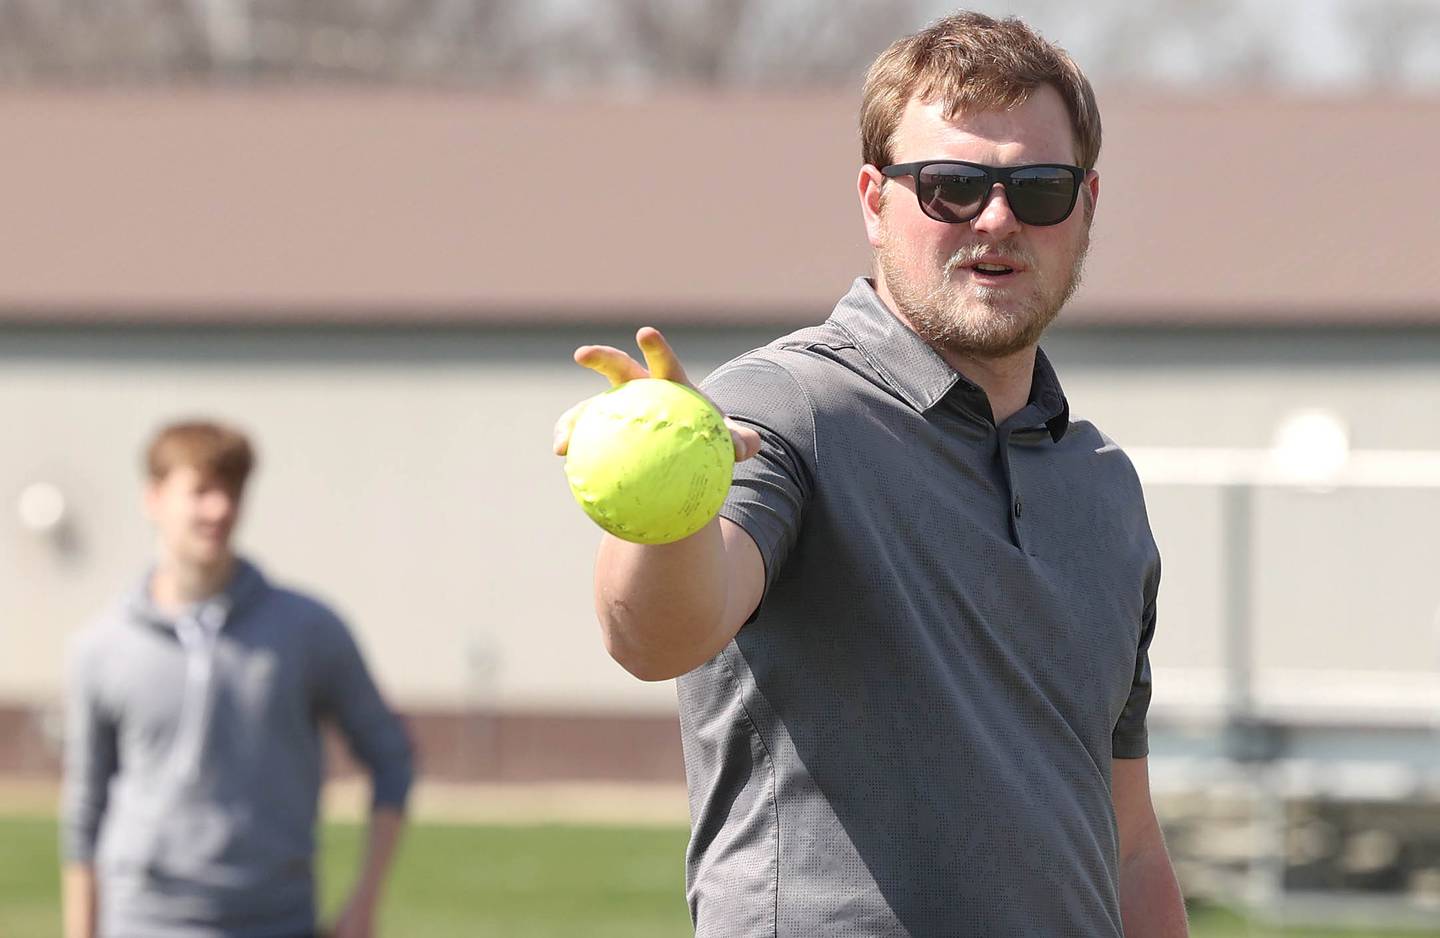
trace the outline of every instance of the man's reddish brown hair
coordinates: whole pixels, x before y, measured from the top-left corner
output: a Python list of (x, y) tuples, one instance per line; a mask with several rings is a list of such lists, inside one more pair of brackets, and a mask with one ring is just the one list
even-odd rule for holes
[(918, 33), (895, 42), (878, 57), (868, 70), (863, 92), (860, 119), (863, 160), (879, 168), (893, 163), (893, 137), (909, 101), (914, 97), (925, 103), (943, 103), (947, 120), (953, 120), (968, 112), (1008, 109), (1023, 104), (1040, 85), (1052, 85), (1065, 103), (1074, 134), (1076, 163), (1087, 170), (1093, 169), (1101, 147), (1101, 122), (1092, 86), (1067, 53), (1044, 39), (1018, 18), (997, 19), (980, 13), (964, 12), (944, 18)]
[(242, 490), (254, 466), (254, 451), (247, 437), (237, 429), (209, 420), (186, 420), (160, 427), (145, 451), (145, 468), (151, 482), (160, 482), (173, 470), (182, 466), (193, 467), (205, 475), (219, 480), (227, 488), (237, 493)]

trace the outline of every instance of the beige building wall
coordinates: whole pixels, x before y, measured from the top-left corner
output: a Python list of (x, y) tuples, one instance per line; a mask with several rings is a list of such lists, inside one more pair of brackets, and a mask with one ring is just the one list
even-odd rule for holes
[[(674, 709), (673, 687), (636, 682), (607, 659), (590, 608), (590, 564), (598, 533), (570, 500), (559, 461), (549, 454), (551, 422), (567, 405), (604, 387), (601, 379), (570, 364), (569, 353), (581, 341), (628, 341), (614, 328), (522, 330), (86, 329), (0, 329), (0, 424), (7, 428), (0, 478), (0, 702), (48, 703), (58, 699), (65, 639), (142, 571), (150, 541), (138, 507), (139, 449), (160, 420), (211, 413), (252, 430), (261, 459), (240, 541), (273, 577), (326, 597), (351, 621), (388, 693), (404, 707), (484, 705), (559, 711), (665, 712)], [(1347, 422), (1357, 448), (1440, 449), (1440, 331), (1235, 331), (1106, 329), (1062, 332), (1048, 344), (1077, 415), (1093, 420), (1124, 446), (1265, 447), (1288, 411), (1327, 408)], [(1440, 491), (1263, 492), (1256, 499), (1255, 650), (1262, 670), (1324, 672), (1317, 681), (1380, 675), (1378, 684), (1431, 681), (1440, 670), (1439, 579)], [(1213, 698), (1223, 655), (1222, 545), (1214, 491), (1152, 488), (1151, 516), (1164, 556), (1157, 709)], [(696, 375), (767, 339), (774, 330), (667, 329)], [(67, 497), (69, 526), (64, 539), (35, 535), (18, 523), (15, 499), (33, 482), (55, 483)]]
[[(1257, 700), (1271, 715), (1308, 720), (1434, 722), (1440, 700), (1440, 472), (1427, 488), (1259, 489), (1251, 496), (1250, 651)], [(1285, 418), (1307, 409), (1329, 412), (1349, 431), (1351, 449), (1417, 452), (1440, 455), (1440, 331), (1330, 330), (1162, 330), (1071, 333), (1052, 345), (1075, 411), (1094, 421), (1125, 447), (1268, 449)], [(1147, 484), (1147, 503), (1163, 560), (1159, 631), (1154, 652), (1157, 712), (1174, 714), (1217, 709), (1225, 693), (1227, 536), (1222, 526), (1222, 494), (1218, 488)]]

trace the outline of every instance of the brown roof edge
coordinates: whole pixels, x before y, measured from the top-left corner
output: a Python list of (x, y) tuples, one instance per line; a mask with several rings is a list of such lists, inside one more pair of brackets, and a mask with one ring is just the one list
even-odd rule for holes
[[(7, 173), (0, 175), (0, 323), (507, 323), (630, 322), (642, 317), (662, 323), (808, 322), (822, 317), (869, 260), (854, 189), (859, 162), (854, 92), (678, 93), (627, 100), (601, 96), (487, 97), (452, 91), (266, 88), (248, 91), (195, 89), (0, 93)], [(1086, 284), (1066, 320), (1081, 324), (1440, 324), (1440, 266), (1434, 263), (1433, 205), (1440, 204), (1440, 173), (1375, 171), (1376, 140), (1396, 156), (1440, 151), (1440, 97), (1145, 96), (1128, 89), (1105, 89), (1101, 196)], [(1355, 195), (1337, 205), (1336, 180), (1356, 181)], [(1284, 185), (1259, 185), (1265, 168), (1275, 169)]]

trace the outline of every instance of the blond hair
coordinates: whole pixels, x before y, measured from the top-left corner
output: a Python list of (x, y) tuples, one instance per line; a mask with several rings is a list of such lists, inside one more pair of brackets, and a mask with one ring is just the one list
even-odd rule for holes
[(908, 102), (914, 97), (925, 103), (943, 102), (946, 119), (953, 120), (965, 112), (1006, 109), (1021, 105), (1041, 85), (1050, 85), (1061, 95), (1072, 123), (1077, 163), (1086, 170), (1094, 168), (1101, 146), (1101, 123), (1093, 89), (1081, 70), (1064, 50), (1046, 40), (1016, 17), (998, 19), (976, 12), (961, 12), (939, 20), (920, 32), (896, 41), (873, 62), (865, 79), (860, 116), (863, 160), (880, 168), (892, 163), (892, 140)]

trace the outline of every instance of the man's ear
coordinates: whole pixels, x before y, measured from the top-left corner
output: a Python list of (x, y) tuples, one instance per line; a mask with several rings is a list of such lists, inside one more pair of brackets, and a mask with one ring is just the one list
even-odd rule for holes
[(868, 239), (872, 247), (879, 247), (881, 242), (881, 211), (883, 186), (885, 178), (878, 168), (870, 164), (865, 164), (860, 169), (857, 181), (857, 191), (860, 202)]
[(1100, 191), (1100, 180), (1098, 171), (1092, 169), (1087, 174), (1083, 184), (1087, 188), (1089, 195), (1089, 213), (1092, 220), (1097, 205)]

